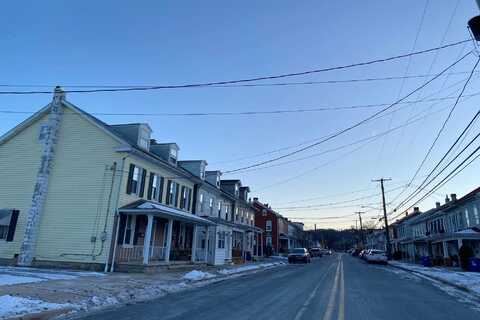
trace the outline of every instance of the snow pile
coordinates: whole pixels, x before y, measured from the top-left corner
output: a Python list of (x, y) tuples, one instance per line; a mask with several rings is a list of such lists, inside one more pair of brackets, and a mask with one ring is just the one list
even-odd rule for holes
[(44, 280), (40, 278), (28, 277), (12, 275), (4, 274), (0, 274), (0, 286), (7, 285), (30, 283), (44, 281)]
[(239, 267), (232, 268), (219, 270), (218, 273), (225, 275), (227, 275), (239, 273), (258, 269), (263, 268), (268, 268), (276, 266), (285, 265), (285, 263), (283, 262), (270, 262), (272, 263), (251, 264), (244, 265)]
[(480, 273), (466, 272), (454, 271), (443, 268), (437, 268), (435, 267), (429, 268), (418, 265), (411, 264), (392, 261), (391, 264), (412, 271), (440, 280), (459, 286), (466, 288), (480, 295)]
[(207, 272), (204, 272), (196, 270), (192, 270), (184, 275), (182, 278), (188, 280), (193, 281), (197, 281), (205, 279), (209, 279), (214, 277), (216, 276), (212, 274)]
[(59, 304), (46, 302), (41, 300), (29, 299), (22, 297), (18, 297), (7, 295), (3, 295), (5, 296), (0, 296), (0, 319), (6, 319), (10, 317), (18, 316), (27, 313), (34, 313), (41, 312), (49, 310), (61, 309), (66, 308), (73, 308), (76, 306), (69, 304)]

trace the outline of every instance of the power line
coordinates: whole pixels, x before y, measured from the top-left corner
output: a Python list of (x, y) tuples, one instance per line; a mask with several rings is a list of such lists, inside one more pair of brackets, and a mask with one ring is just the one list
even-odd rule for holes
[[(216, 85), (222, 85), (244, 83), (264, 80), (268, 80), (300, 76), (332, 71), (342, 70), (357, 67), (370, 65), (399, 59), (424, 54), (455, 46), (472, 41), (469, 39), (464, 40), (437, 47), (395, 56), (344, 65), (317, 69), (298, 72), (266, 76), (262, 76), (250, 78), (233, 80), (199, 83), (176, 85), (163, 85), (147, 87), (114, 88), (89, 89), (83, 90), (67, 90), (66, 93), (88, 93), (111, 92), (143, 91), (165, 89), (174, 89), (189, 88), (204, 87)], [(0, 94), (22, 95), (37, 94), (52, 94), (52, 91), (1, 91)]]
[[(236, 158), (232, 159), (219, 161), (211, 163), (211, 165), (215, 164), (215, 165), (240, 161), (272, 154), (302, 146), (328, 137), (328, 135), (317, 138), (308, 140), (292, 145), (275, 149), (268, 151), (246, 156)], [(428, 95), (421, 101), (408, 101), (397, 103), (400, 104), (407, 104), (419, 102), (424, 102), (439, 101), (455, 99), (459, 95), (454, 95), (452, 96), (448, 95), (443, 97), (435, 98), (426, 98), (431, 97), (438, 93), (456, 86), (457, 85), (463, 83), (467, 79), (461, 79), (463, 80), (454, 83), (444, 89), (436, 91)], [(384, 103), (382, 104), (364, 105), (364, 107), (374, 107), (387, 106), (391, 103)], [(472, 94), (463, 96), (464, 98), (468, 98), (480, 95), (480, 92)], [(377, 117), (380, 118), (390, 113), (386, 113)], [(435, 105), (437, 103), (433, 103), (429, 109)]]
[[(480, 57), (474, 65), (472, 71), (466, 81), (461, 91), (452, 107), (449, 112), (449, 113), (443, 123), (434, 140), (420, 164), (416, 170), (411, 180), (412, 181), (418, 174), (422, 168), (429, 156), (434, 147), (437, 142), (451, 117), (459, 102), (474, 72), (480, 61)], [(447, 152), (446, 157), (461, 137), (461, 135), (451, 148)], [(399, 205), (400, 207), (403, 203), (403, 200)], [(440, 160), (443, 161), (444, 157)], [(464, 131), (462, 135), (466, 132)], [(470, 126), (471, 122), (469, 125)]]
[(390, 109), (400, 102), (406, 99), (410, 96), (422, 89), (429, 84), (439, 77), (444, 73), (468, 56), (472, 52), (469, 52), (449, 66), (443, 70), (436, 76), (432, 78), (405, 96), (388, 106), (376, 112), (372, 115), (348, 127), (334, 133), (319, 141), (284, 155), (250, 165), (230, 170), (224, 172), (227, 173), (231, 173), (259, 166), (279, 160), (304, 151), (312, 148), (337, 137), (360, 126), (376, 117), (380, 114)]
[[(222, 88), (256, 87), (283, 86), (314, 85), (319, 84), (339, 84), (350, 83), (373, 82), (381, 81), (402, 80), (428, 78), (436, 75), (428, 73), (426, 74), (408, 75), (398, 76), (376, 77), (343, 79), (335, 79), (315, 81), (284, 82), (278, 83), (259, 83), (224, 85), (212, 85), (207, 87)], [(142, 87), (146, 88), (155, 87), (155, 85), (137, 84), (139, 85), (72, 85), (68, 84), (66, 85), (62, 85), (62, 88), (135, 88)], [(0, 84), (0, 87), (11, 88), (48, 88), (55, 87), (55, 84), (10, 84)], [(458, 71), (445, 74), (445, 76), (465, 74), (470, 72), (468, 71)]]

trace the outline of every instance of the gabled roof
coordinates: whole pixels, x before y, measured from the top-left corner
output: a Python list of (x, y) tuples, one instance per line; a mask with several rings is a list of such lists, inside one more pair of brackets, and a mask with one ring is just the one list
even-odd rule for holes
[[(106, 133), (108, 135), (130, 149), (135, 153), (142, 156), (147, 157), (164, 166), (194, 180), (200, 180), (197, 177), (188, 171), (180, 167), (173, 166), (167, 161), (161, 158), (157, 155), (151, 152), (147, 151), (128, 141), (111, 126), (71, 103), (66, 100), (62, 100), (63, 106), (71, 110)], [(42, 117), (48, 114), (51, 104), (48, 104), (37, 112), (0, 137), (0, 145), (8, 141)]]

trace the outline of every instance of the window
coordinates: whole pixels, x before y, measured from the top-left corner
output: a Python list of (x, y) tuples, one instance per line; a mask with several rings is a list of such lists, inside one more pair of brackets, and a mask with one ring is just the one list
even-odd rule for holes
[(144, 193), (145, 180), (146, 176), (146, 170), (140, 167), (133, 164), (130, 164), (129, 174), (127, 184), (127, 194), (134, 194), (140, 196), (138, 197), (143, 197)]
[(177, 162), (178, 153), (177, 149), (176, 149), (172, 147), (170, 148), (169, 157), (169, 161), (174, 164), (178, 163)]
[(149, 187), (147, 195), (147, 199), (151, 200), (152, 199), (159, 202), (162, 202), (163, 194), (163, 190), (164, 178), (154, 173), (150, 173)]
[(217, 206), (218, 208), (218, 217), (220, 220), (221, 216), (221, 211), (222, 205), (221, 201), (219, 201)]
[(266, 222), (265, 231), (270, 232), (272, 231), (272, 220), (267, 220)]
[(225, 248), (225, 233), (224, 231), (222, 232), (218, 232), (218, 248), (221, 249)]
[(239, 196), (239, 188), (238, 184), (235, 184), (235, 195), (238, 196)]
[(19, 212), (18, 210), (4, 209), (0, 209), (0, 240), (4, 240), (9, 242), (13, 241), (17, 223), (18, 219)]
[(186, 208), (186, 204), (187, 194), (186, 188), (187, 187), (183, 186), (181, 188), (180, 206), (181, 209), (185, 209)]
[(204, 210), (204, 197), (203, 193), (201, 193), (199, 198), (200, 206), (200, 212), (203, 212)]
[(229, 220), (229, 215), (228, 217), (229, 211), (229, 207), (226, 203), (225, 208), (225, 220), (229, 221), (227, 220)]
[(141, 148), (148, 150), (150, 145), (150, 132), (145, 128), (141, 128), (139, 135), (139, 139), (138, 143)]
[(216, 186), (219, 187), (220, 187), (220, 177), (218, 174), (216, 177)]
[(171, 180), (168, 180), (167, 185), (167, 199), (166, 203), (167, 205), (176, 206), (178, 205), (178, 198), (179, 194), (178, 190), (179, 188), (179, 184)]
[(210, 213), (212, 216), (213, 212), (213, 198), (210, 198), (209, 203), (209, 207)]
[(477, 206), (474, 206), (473, 209), (475, 220), (477, 225), (479, 225), (480, 224), (480, 220), (479, 211)]
[(130, 215), (126, 215), (124, 219), (124, 223), (125, 225), (124, 229), (123, 236), (121, 244), (126, 245), (133, 245), (134, 236), (133, 235), (135, 228), (136, 220), (136, 216)]
[(239, 211), (237, 206), (235, 209), (235, 221), (238, 221), (239, 217)]
[(268, 246), (272, 246), (272, 238), (271, 236), (267, 236), (266, 239), (266, 245)]
[(469, 227), (470, 225), (470, 219), (468, 209), (466, 209), (464, 210), (465, 214), (466, 222), (466, 227)]

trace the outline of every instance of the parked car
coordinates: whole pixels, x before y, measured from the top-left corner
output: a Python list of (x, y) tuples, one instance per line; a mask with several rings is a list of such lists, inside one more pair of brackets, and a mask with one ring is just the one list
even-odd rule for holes
[(309, 252), (312, 258), (313, 257), (322, 257), (323, 253), (322, 255), (322, 250), (319, 248), (311, 248), (309, 251)]
[(364, 260), (365, 260), (366, 256), (369, 253), (370, 249), (363, 249), (365, 250), (361, 250), (359, 254), (359, 257)]
[(298, 261), (300, 261), (306, 263), (310, 263), (311, 261), (311, 256), (307, 249), (303, 248), (295, 248), (291, 250), (291, 251), (288, 255), (288, 262), (290, 263), (294, 263)]
[(373, 250), (369, 250), (367, 254), (365, 255), (365, 259), (367, 262), (368, 263), (377, 263), (386, 264), (388, 263), (388, 259), (386, 254), (384, 251), (380, 250), (375, 250), (371, 249)]

